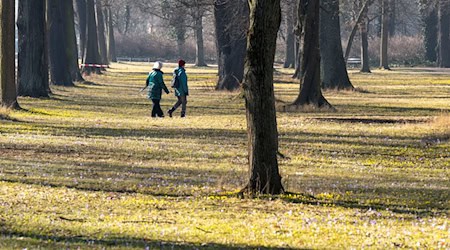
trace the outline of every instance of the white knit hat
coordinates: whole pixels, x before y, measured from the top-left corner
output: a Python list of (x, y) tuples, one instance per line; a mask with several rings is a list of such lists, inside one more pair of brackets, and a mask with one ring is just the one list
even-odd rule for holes
[(153, 69), (161, 69), (163, 67), (163, 63), (159, 61), (156, 61), (153, 66)]

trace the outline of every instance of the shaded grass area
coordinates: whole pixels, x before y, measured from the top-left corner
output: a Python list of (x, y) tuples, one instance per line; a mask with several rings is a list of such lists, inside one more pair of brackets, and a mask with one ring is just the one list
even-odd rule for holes
[[(278, 113), (280, 151), (287, 157), (279, 159), (284, 185), (290, 193), (277, 198), (239, 199), (234, 193), (244, 186), (247, 174), (246, 129), (244, 104), (238, 93), (214, 92), (215, 68), (188, 68), (190, 91), (187, 119), (153, 119), (149, 118), (150, 104), (141, 90), (151, 64), (116, 64), (104, 75), (91, 77), (87, 80), (96, 84), (79, 84), (76, 88), (53, 87), (54, 96), (48, 99), (19, 99), (24, 111), (1, 112), (9, 117), (0, 121), (0, 248), (88, 248), (175, 249), (304, 248), (448, 248), (448, 214), (450, 195), (449, 148), (450, 72), (423, 69), (413, 70), (376, 71), (370, 75), (350, 72), (353, 84), (364, 91), (325, 92), (327, 99), (337, 108), (337, 112)], [(288, 102), (293, 101), (298, 93), (298, 83), (291, 79), (289, 71), (278, 69), (275, 89), (277, 99)], [(175, 101), (175, 97), (164, 95), (161, 103), (166, 111)], [(169, 83), (170, 73), (164, 79)]]

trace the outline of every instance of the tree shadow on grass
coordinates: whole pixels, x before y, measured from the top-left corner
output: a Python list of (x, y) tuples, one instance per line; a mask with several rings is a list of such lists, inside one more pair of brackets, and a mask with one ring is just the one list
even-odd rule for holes
[[(140, 239), (132, 237), (110, 237), (102, 239), (96, 239), (83, 236), (56, 236), (7, 230), (4, 229), (0, 231), (0, 235), (1, 235), (11, 238), (20, 238), (20, 240), (16, 240), (16, 245), (32, 246), (58, 249), (72, 247), (74, 248), (79, 247), (87, 247), (90, 249), (103, 249), (111, 247), (118, 248), (164, 249), (178, 249), (182, 250), (201, 249), (283, 249), (299, 249), (300, 248), (279, 247), (250, 246), (242, 245), (235, 246), (213, 243), (191, 243), (189, 240), (177, 242), (169, 242), (152, 239)], [(26, 243), (27, 239), (32, 240), (38, 240), (40, 243)]]

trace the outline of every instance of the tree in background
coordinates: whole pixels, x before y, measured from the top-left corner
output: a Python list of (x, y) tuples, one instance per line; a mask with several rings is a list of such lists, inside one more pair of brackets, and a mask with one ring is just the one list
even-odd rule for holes
[(231, 91), (239, 88), (244, 76), (244, 62), (247, 43), (246, 33), (248, 29), (248, 19), (249, 13), (247, 0), (236, 0), (232, 1), (228, 0), (216, 0), (214, 4), (214, 10), (216, 34), (216, 42), (218, 54), (219, 79), (215, 89), (220, 90), (227, 90)]
[(437, 52), (436, 54), (438, 31), (438, 22), (436, 0), (420, 0), (419, 4), (420, 8), (421, 18), (423, 27), (424, 39), (424, 46), (426, 51), (425, 55), (425, 59), (431, 62), (436, 62), (437, 58)]
[(115, 38), (114, 31), (113, 18), (110, 1), (106, 0), (105, 3), (105, 18), (107, 25), (106, 24), (107, 44), (107, 57), (109, 62), (117, 62), (116, 50), (115, 45)]
[(73, 0), (61, 0), (63, 6), (64, 28), (64, 37), (66, 44), (66, 49), (67, 61), (69, 65), (69, 69), (71, 74), (72, 80), (78, 82), (83, 82), (84, 80), (81, 74), (79, 65), (78, 56), (78, 50), (76, 34), (75, 27), (75, 20), (74, 5)]
[(321, 81), (319, 37), (319, 24), (320, 26), (319, 13), (320, 5), (319, 1), (298, 0), (298, 20), (297, 29), (302, 31), (303, 37), (301, 53), (300, 78), (301, 80), (300, 91), (299, 95), (292, 105), (297, 106), (306, 106), (308, 105), (319, 108), (326, 107), (331, 107), (331, 106), (322, 94), (321, 87)]
[(449, 36), (450, 16), (450, 0), (438, 0), (438, 66), (442, 68), (450, 68), (450, 40)]
[(17, 79), (19, 96), (40, 97), (49, 97), (49, 92), (48, 61), (46, 48), (46, 32), (45, 9), (45, 0), (19, 0), (17, 24), (18, 32), (18, 74)]
[(98, 45), (97, 28), (95, 14), (95, 5), (94, 0), (86, 0), (86, 21), (87, 25), (85, 51), (83, 54), (85, 59), (83, 60), (85, 65), (82, 69), (83, 73), (88, 75), (92, 73), (101, 74), (100, 68), (93, 66), (88, 66), (94, 64), (99, 64), (101, 61)]
[(103, 13), (103, 8), (102, 1), (100, 0), (96, 0), (95, 3), (95, 13), (97, 28), (98, 45), (99, 49), (100, 59), (100, 64), (109, 64), (108, 57), (106, 38), (106, 34), (105, 21)]
[(277, 156), (278, 148), (278, 138), (273, 81), (273, 67), (277, 36), (281, 20), (280, 0), (250, 0), (250, 26), (248, 36), (248, 41), (247, 54), (245, 62), (245, 79), (243, 87), (245, 93), (248, 139), (248, 146), (250, 171), (249, 182), (242, 192), (247, 192), (253, 194), (279, 194), (284, 192), (278, 168)]
[(294, 28), (296, 20), (296, 9), (292, 7), (295, 5), (295, 0), (284, 0), (282, 6), (282, 15), (284, 23), (285, 43), (285, 56), (283, 68), (294, 68), (296, 64), (296, 41)]
[(343, 54), (342, 45), (340, 26), (339, 9), (339, 0), (321, 0), (320, 23), (320, 44), (322, 88), (329, 89), (344, 90), (342, 89), (351, 90), (354, 88), (349, 79)]
[(368, 35), (368, 27), (369, 23), (368, 10), (368, 5), (370, 5), (371, 0), (370, 0), (365, 4), (363, 4), (360, 0), (359, 2), (359, 6), (361, 9), (361, 19), (359, 23), (359, 28), (361, 40), (361, 67), (360, 72), (367, 73), (371, 73), (370, 66), (369, 55), (368, 46), (369, 48)]
[(50, 70), (50, 81), (52, 85), (74, 86), (73, 82), (67, 53), (72, 50), (67, 41), (67, 32), (65, 24), (65, 19), (70, 18), (64, 10), (66, 0), (63, 1), (59, 0), (47, 0), (47, 11), (48, 33), (49, 43), (48, 47)]
[(383, 69), (390, 70), (389, 64), (388, 61), (388, 51), (389, 29), (389, 18), (390, 14), (389, 12), (390, 0), (381, 0), (382, 5), (381, 6), (381, 33), (380, 64), (380, 68)]
[(20, 107), (17, 101), (17, 97), (15, 77), (15, 0), (2, 0), (0, 3), (0, 105), (9, 108), (19, 109)]
[(86, 0), (75, 0), (76, 2), (78, 22), (79, 34), (79, 41), (80, 39), (79, 49), (81, 56), (82, 63), (84, 63), (84, 54), (86, 51), (86, 43), (87, 23), (86, 8), (87, 8), (86, 4)]

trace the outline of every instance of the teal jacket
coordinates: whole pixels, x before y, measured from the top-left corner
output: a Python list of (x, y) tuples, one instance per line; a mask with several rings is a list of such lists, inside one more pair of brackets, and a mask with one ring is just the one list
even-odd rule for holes
[(180, 84), (178, 88), (175, 88), (175, 96), (188, 96), (189, 94), (189, 92), (187, 82), (188, 81), (185, 69), (183, 68), (185, 67), (178, 67), (174, 70), (174, 74), (177, 74)]
[(148, 98), (151, 99), (161, 99), (162, 94), (162, 90), (164, 90), (168, 95), (169, 91), (164, 82), (163, 77), (163, 72), (160, 70), (154, 69), (149, 75), (146, 81), (146, 85), (148, 88)]

